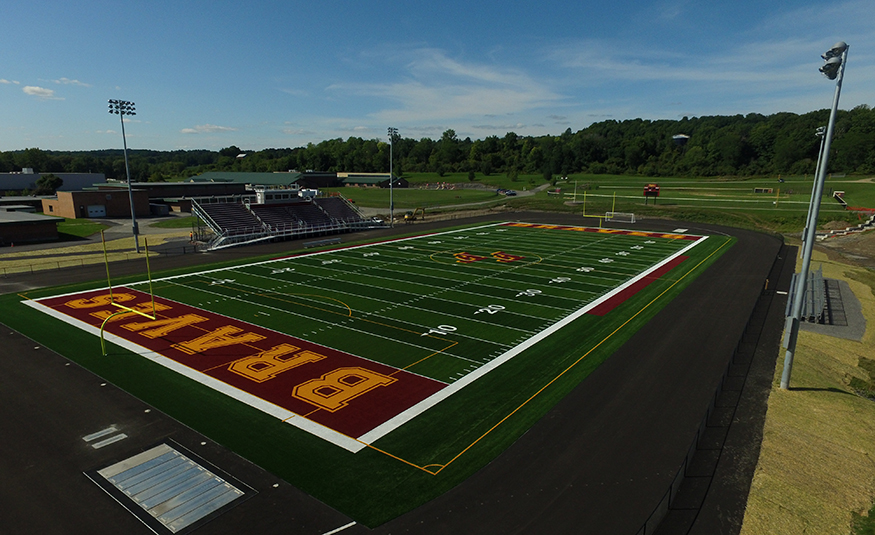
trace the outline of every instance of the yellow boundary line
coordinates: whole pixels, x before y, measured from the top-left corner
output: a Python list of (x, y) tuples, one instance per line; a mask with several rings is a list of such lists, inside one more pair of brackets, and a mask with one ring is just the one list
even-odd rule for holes
[[(731, 240), (727, 239), (723, 244), (677, 280), (608, 335), (560, 373), (484, 433), (443, 465), (434, 463), (423, 466), (419, 466), (368, 444), (369, 447), (404, 463), (434, 475), (438, 475), (443, 470), (449, 466), (526, 405), (563, 376), (624, 327), (658, 300), (666, 293), (678, 284), (726, 246)], [(441, 466), (438, 470), (433, 472), (425, 467)]]
[[(444, 464), (431, 463), (424, 466), (420, 466), (370, 444), (364, 444), (369, 448), (417, 469), (433, 475), (437, 475), (471, 449), (482, 440), (568, 372), (583, 360), (664, 295), (726, 246), (731, 240), (727, 239), (723, 244), (677, 280), (608, 335), (528, 398), (465, 448)], [(112, 301), (112, 284), (109, 284), (110, 299), (112, 304), (122, 309), (109, 317), (131, 312), (155, 320), (158, 315), (154, 311), (154, 296), (152, 292), (150, 275), (150, 291), (153, 307), (153, 316), (129, 308)], [(425, 360), (448, 349), (446, 348), (421, 360)], [(259, 294), (265, 297), (278, 299), (272, 295)], [(428, 467), (441, 467), (432, 472)], [(20, 293), (18, 295), (29, 300), (30, 298)], [(107, 275), (109, 280), (108, 261), (107, 266)], [(147, 271), (148, 269), (148, 251), (147, 253)], [(420, 363), (416, 362), (407, 367)], [(369, 321), (376, 324), (380, 322)]]

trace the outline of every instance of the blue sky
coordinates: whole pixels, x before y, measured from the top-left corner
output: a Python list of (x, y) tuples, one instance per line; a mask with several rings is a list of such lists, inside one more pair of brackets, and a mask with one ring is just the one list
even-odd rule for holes
[(515, 1), (376, 2), (228, 0), (37, 1), (9, 0), (4, 4), (0, 53), (0, 151), (37, 147), (47, 150), (85, 150), (121, 147), (119, 119), (106, 113), (107, 98), (136, 101), (137, 115), (125, 123), (129, 147), (155, 150), (291, 147), (351, 136), (386, 139), (386, 127), (395, 126), (404, 137), (437, 139), (449, 127), (460, 136), (476, 139), (512, 131), (522, 135), (558, 134), (608, 119), (677, 119), (692, 116), (811, 111), (830, 107), (835, 85), (819, 74), (820, 54), (841, 39), (851, 45), (840, 108), (875, 104), (875, 2), (868, 0), (825, 2), (786, 0), (779, 2), (676, 0), (649, 2), (630, 0), (538, 3)]

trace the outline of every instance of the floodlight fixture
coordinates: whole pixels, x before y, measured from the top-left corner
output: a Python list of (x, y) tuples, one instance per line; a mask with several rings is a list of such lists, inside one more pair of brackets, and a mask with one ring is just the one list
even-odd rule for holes
[(848, 49), (848, 45), (844, 41), (840, 41), (833, 45), (828, 51), (820, 56), (825, 60), (829, 60), (830, 58), (839, 57)]
[(135, 206), (133, 201), (131, 177), (130, 172), (124, 124), (124, 116), (131, 116), (136, 115), (135, 110), (135, 103), (130, 101), (112, 99), (108, 100), (109, 113), (119, 115), (123, 140), (125, 168), (128, 186), (129, 200), (131, 210), (132, 228), (134, 238), (136, 253), (140, 252), (138, 236), (138, 225), (136, 219)]
[(842, 61), (840, 57), (832, 57), (827, 59), (823, 66), (820, 67), (819, 71), (826, 76), (829, 80), (834, 80), (837, 78), (839, 70), (842, 64)]

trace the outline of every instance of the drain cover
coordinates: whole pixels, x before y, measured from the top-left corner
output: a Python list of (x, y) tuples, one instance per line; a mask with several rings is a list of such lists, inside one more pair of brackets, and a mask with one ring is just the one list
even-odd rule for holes
[(227, 507), (246, 493), (193, 460), (167, 444), (161, 444), (139, 454), (87, 475), (154, 531), (160, 534), (162, 526), (172, 533), (179, 533), (201, 520)]

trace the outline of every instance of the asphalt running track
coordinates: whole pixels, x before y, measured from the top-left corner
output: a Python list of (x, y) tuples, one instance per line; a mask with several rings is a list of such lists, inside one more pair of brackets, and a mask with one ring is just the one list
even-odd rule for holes
[[(375, 529), (350, 524), (352, 520), (162, 414), (83, 369), (4, 327), (0, 334), (0, 501), (0, 531), (14, 533), (152, 533), (82, 474), (112, 463), (170, 438), (258, 491), (254, 497), (194, 531), (198, 534), (271, 533), (324, 534), (345, 526), (343, 535), (415, 533), (584, 533), (637, 534), (673, 482), (739, 341), (781, 247), (780, 239), (753, 232), (695, 224), (651, 220), (627, 227), (663, 231), (687, 228), (693, 233), (725, 232), (739, 238), (736, 244), (509, 449), (462, 484), (434, 500)], [(24, 291), (30, 288), (98, 279), (105, 275), (102, 265), (0, 278), (0, 292)], [(292, 241), (241, 248), (206, 254), (163, 257), (153, 260), (154, 271), (297, 249), (303, 244)], [(492, 216), (353, 234), (343, 240), (377, 239), (400, 232), (436, 230), (443, 226), (499, 219)], [(128, 438), (97, 451), (80, 438), (112, 423), (124, 430)], [(580, 217), (554, 214), (507, 214), (507, 219), (556, 224), (585, 224)], [(722, 504), (719, 491), (709, 495), (704, 506), (738, 518), (745, 503), (734, 494)], [(142, 269), (136, 262), (113, 263), (114, 276)], [(720, 472), (734, 478), (731, 466)], [(703, 508), (701, 518), (711, 518)]]

